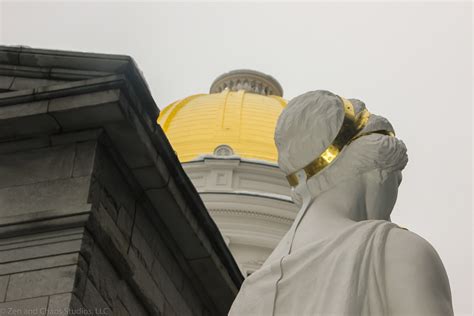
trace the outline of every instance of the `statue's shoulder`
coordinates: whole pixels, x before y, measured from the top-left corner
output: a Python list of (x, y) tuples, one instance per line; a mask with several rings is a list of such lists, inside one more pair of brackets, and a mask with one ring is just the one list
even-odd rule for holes
[(389, 258), (393, 257), (393, 259), (403, 256), (406, 260), (417, 259), (417, 261), (424, 260), (428, 260), (430, 261), (439, 257), (432, 245), (426, 240), (417, 234), (408, 230), (396, 227), (398, 228), (391, 229), (387, 236), (386, 247), (386, 255)]
[(407, 230), (398, 228), (396, 229), (391, 229), (387, 237), (385, 251), (385, 273), (386, 287), (389, 305), (391, 301), (397, 313), (404, 314), (452, 315), (451, 297), (448, 278), (441, 260), (437, 252), (429, 242), (417, 234)]
[(385, 249), (385, 256), (386, 268), (388, 272), (392, 271), (400, 276), (407, 275), (410, 273), (417, 273), (426, 274), (432, 271), (433, 269), (438, 270), (440, 267), (444, 269), (442, 266), (441, 260), (437, 252), (429, 242), (417, 234), (408, 230), (397, 228), (390, 230), (387, 237)]

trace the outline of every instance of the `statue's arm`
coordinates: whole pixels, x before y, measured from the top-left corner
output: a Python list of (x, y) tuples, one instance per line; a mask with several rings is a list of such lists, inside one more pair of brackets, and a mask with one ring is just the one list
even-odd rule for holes
[(427, 315), (434, 316), (438, 315), (446, 316), (453, 315), (451, 295), (448, 278), (446, 272), (439, 256), (435, 250), (426, 240), (415, 234), (405, 230), (395, 229), (390, 232), (387, 238), (385, 259), (386, 289), (388, 306), (391, 315)]

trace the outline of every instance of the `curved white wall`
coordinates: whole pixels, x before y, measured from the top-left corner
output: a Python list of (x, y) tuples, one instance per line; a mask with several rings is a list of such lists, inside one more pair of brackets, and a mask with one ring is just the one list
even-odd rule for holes
[(277, 166), (265, 162), (242, 159), (236, 156), (225, 157), (207, 156), (191, 162), (183, 163), (183, 168), (191, 179), (209, 211), (224, 237), (242, 272), (246, 276), (259, 268), (272, 251), (289, 228), (296, 215), (298, 209), (291, 200), (289, 186), (284, 175)]

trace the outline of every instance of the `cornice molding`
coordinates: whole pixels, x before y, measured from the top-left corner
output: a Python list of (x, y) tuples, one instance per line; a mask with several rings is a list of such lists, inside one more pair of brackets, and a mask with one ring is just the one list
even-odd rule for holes
[(274, 222), (282, 223), (286, 225), (290, 225), (292, 224), (294, 220), (293, 218), (281, 216), (255, 211), (236, 209), (228, 209), (221, 208), (217, 209), (209, 209), (210, 214), (228, 214), (236, 216), (246, 216), (260, 218), (267, 220), (270, 220)]

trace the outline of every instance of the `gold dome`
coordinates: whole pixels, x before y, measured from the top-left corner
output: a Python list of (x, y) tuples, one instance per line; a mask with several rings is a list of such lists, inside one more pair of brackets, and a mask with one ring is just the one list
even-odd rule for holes
[[(232, 91), (247, 86), (255, 87), (254, 82), (245, 85), (239, 84), (229, 84), (222, 92), (216, 93), (194, 95), (171, 104), (161, 111), (158, 120), (181, 162), (187, 162), (205, 154), (213, 154), (218, 146), (223, 145), (229, 146), (235, 155), (245, 158), (263, 160), (273, 163), (277, 163), (277, 151), (273, 139), (276, 122), (287, 101), (276, 95), (270, 95), (258, 94), (254, 91), (250, 92), (245, 90)], [(232, 76), (235, 80), (235, 71)], [(259, 89), (263, 91), (269, 89)]]

